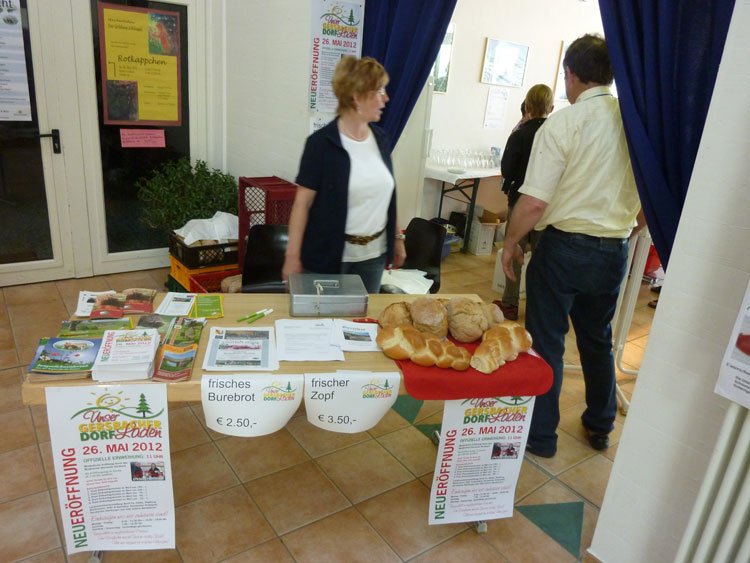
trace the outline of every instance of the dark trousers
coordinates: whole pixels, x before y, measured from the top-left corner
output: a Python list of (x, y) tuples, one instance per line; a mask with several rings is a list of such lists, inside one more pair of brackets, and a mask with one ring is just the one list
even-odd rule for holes
[(587, 407), (581, 418), (585, 427), (595, 432), (608, 433), (612, 430), (617, 408), (611, 322), (615, 311), (621, 282), (626, 272), (628, 251), (627, 239), (611, 239), (568, 233), (549, 227), (543, 233), (527, 268), (527, 294), (526, 327), (533, 339), (533, 347), (552, 368), (554, 377), (552, 388), (545, 394), (536, 399), (530, 430), (529, 443), (542, 450), (555, 450), (557, 442), (556, 430), (560, 419), (559, 398), (563, 375), (564, 338), (569, 329), (568, 317), (573, 323), (585, 382)]

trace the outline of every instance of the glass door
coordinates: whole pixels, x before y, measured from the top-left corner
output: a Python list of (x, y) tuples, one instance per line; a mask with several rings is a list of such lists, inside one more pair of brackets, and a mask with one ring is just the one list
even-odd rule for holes
[(0, 286), (67, 277), (73, 274), (72, 246), (65, 174), (56, 174), (55, 169), (64, 170), (64, 157), (58, 128), (53, 134), (52, 127), (58, 127), (55, 107), (49, 107), (45, 102), (45, 79), (39, 80), (35, 69), (43, 67), (43, 47), (36, 42), (41, 30), (31, 24), (26, 0), (4, 0), (0, 5)]

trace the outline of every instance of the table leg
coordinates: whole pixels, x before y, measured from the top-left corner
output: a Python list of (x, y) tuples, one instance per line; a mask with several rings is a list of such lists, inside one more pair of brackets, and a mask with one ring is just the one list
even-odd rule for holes
[(462, 247), (462, 252), (465, 253), (468, 251), (468, 245), (470, 236), (472, 221), (473, 221), (475, 204), (479, 186), (480, 178), (475, 178), (473, 182), (473, 187), (471, 196), (469, 200), (468, 210), (464, 235), (464, 239)]
[(439, 201), (439, 208), (437, 217), (441, 219), (443, 198), (445, 193), (445, 182), (441, 180), (441, 195)]

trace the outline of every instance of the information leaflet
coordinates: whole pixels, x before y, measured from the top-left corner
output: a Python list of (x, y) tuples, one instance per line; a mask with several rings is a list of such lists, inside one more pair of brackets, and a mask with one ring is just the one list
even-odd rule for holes
[(429, 524), (468, 522), (509, 517), (513, 514), (514, 494), (523, 458), (533, 409), (534, 397), (481, 398), (445, 401), (439, 448), (430, 496)]
[(309, 107), (310, 111), (332, 112), (336, 110), (338, 103), (332, 89), (331, 82), (336, 65), (344, 55), (361, 56), (361, 49), (364, 9), (364, 0), (352, 2), (333, 0), (318, 0), (312, 3), (311, 61), (310, 72)]
[(750, 409), (750, 283), (749, 283), (724, 355), (719, 375), (715, 389), (716, 393)]
[(313, 425), (326, 430), (344, 433), (355, 433), (365, 431), (375, 426), (383, 417), (395, 402), (399, 392), (401, 375), (397, 372), (384, 372), (342, 371), (334, 373), (305, 373), (305, 405), (308, 421)]
[(267, 435), (282, 429), (298, 409), (302, 400), (304, 379), (302, 374), (285, 375), (277, 374), (203, 374), (201, 382), (202, 405), (207, 426), (215, 431), (234, 436), (251, 437)]
[(19, 0), (4, 0), (0, 5), (0, 23), (0, 121), (31, 121), (32, 119), (23, 34), (22, 19)]
[(69, 554), (84, 551), (173, 549), (175, 545), (175, 520), (170, 457), (166, 386), (162, 384), (136, 384), (66, 387), (47, 387), (46, 400), (55, 472), (65, 540)]

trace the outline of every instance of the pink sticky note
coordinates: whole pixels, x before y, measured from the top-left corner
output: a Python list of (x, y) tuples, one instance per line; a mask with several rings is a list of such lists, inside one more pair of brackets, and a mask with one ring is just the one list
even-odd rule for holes
[(165, 133), (163, 129), (120, 129), (121, 143), (123, 148), (150, 147), (165, 148)]

